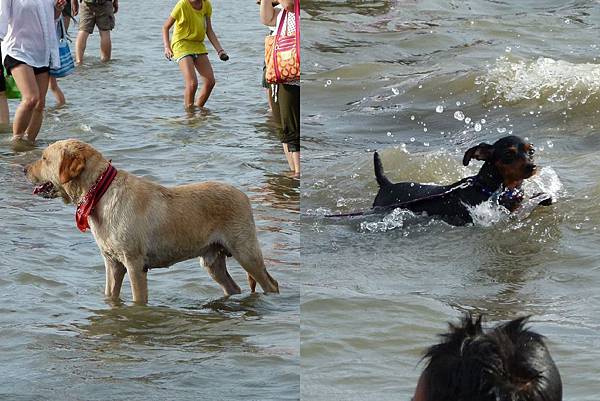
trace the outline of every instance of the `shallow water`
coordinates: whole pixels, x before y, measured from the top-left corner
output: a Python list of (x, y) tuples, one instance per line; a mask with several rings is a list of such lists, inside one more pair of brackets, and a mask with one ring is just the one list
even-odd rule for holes
[[(69, 104), (57, 110), (49, 93), (49, 109), (35, 150), (14, 152), (5, 133), (0, 143), (0, 251), (4, 256), (0, 262), (0, 399), (87, 399), (143, 399), (278, 400), (299, 398), (299, 184), (289, 176), (260, 85), (264, 29), (259, 23), (257, 5), (214, 2), (213, 26), (232, 59), (224, 64), (210, 54), (218, 83), (207, 106), (211, 112), (187, 116), (182, 107), (182, 80), (177, 66), (163, 59), (161, 27), (171, 7), (155, 0), (150, 0), (141, 7), (135, 2), (122, 2), (113, 37), (114, 60), (106, 65), (99, 62), (97, 33), (89, 39), (85, 65), (74, 75), (59, 81)], [(80, 138), (96, 147), (118, 167), (169, 186), (206, 180), (222, 180), (240, 187), (251, 199), (267, 267), (280, 284), (281, 296), (250, 295), (243, 270), (231, 259), (230, 271), (245, 293), (227, 299), (195, 259), (168, 268), (150, 272), (148, 307), (132, 306), (127, 278), (122, 293), (123, 303), (117, 306), (104, 301), (104, 266), (91, 233), (81, 234), (74, 225), (74, 206), (34, 197), (23, 175), (21, 166), (38, 158), (46, 144), (69, 137)], [(10, 102), (11, 113), (18, 104)]]
[[(596, 375), (600, 372), (598, 272), (600, 177), (598, 127), (600, 123), (600, 51), (596, 42), (600, 18), (596, 2), (581, 1), (517, 2), (483, 1), (387, 0), (373, 2), (306, 1), (304, 24), (303, 144), (306, 148), (302, 187), (302, 281), (301, 312), (302, 398), (309, 400), (409, 400), (423, 366), (419, 361), (425, 349), (465, 311), (484, 313), (491, 324), (525, 315), (532, 315), (531, 327), (548, 337), (549, 347), (563, 377), (565, 400), (597, 400), (600, 389)], [(541, 189), (553, 194), (556, 204), (511, 219), (489, 205), (479, 209), (475, 226), (457, 227), (399, 210), (386, 216), (346, 219), (326, 219), (325, 214), (369, 209), (377, 190), (372, 168), (372, 153), (376, 148), (382, 155), (385, 171), (392, 181), (409, 180), (447, 184), (476, 172), (480, 164), (462, 167), (464, 150), (482, 141), (491, 142), (510, 133), (528, 138), (536, 147), (541, 174), (525, 185), (529, 195)]]

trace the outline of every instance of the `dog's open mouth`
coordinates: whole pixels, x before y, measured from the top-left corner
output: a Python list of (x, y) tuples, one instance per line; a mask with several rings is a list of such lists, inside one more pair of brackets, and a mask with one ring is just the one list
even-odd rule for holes
[(44, 183), (36, 186), (33, 191), (33, 194), (36, 195), (46, 198), (53, 198), (57, 197), (57, 191), (54, 185), (50, 182), (46, 182)]

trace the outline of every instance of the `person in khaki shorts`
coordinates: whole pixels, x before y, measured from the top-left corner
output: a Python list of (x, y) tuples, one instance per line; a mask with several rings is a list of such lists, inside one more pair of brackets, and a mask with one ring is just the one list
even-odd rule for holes
[(75, 64), (80, 65), (83, 61), (83, 57), (85, 50), (88, 36), (93, 33), (94, 26), (97, 26), (100, 34), (100, 42), (101, 60), (104, 62), (111, 60), (111, 44), (110, 31), (115, 27), (115, 20), (114, 15), (118, 10), (118, 0), (71, 0), (72, 13), (75, 17), (79, 12), (79, 4), (81, 1), (81, 12), (79, 26), (79, 31), (76, 42), (76, 51)]

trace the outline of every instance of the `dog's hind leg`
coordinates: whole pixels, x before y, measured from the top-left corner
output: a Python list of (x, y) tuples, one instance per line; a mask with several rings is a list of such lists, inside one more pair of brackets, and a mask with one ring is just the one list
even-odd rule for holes
[(202, 262), (209, 274), (222, 288), (225, 295), (227, 296), (241, 293), (241, 289), (229, 274), (226, 267), (226, 256), (225, 249), (215, 245), (210, 247), (210, 250), (202, 256)]
[(126, 270), (124, 266), (120, 262), (102, 254), (105, 263), (106, 277), (105, 296), (114, 300), (118, 299), (120, 295), (122, 284)]
[(257, 283), (255, 279), (248, 273), (247, 272), (247, 277), (248, 283), (252, 293), (254, 293), (256, 290), (256, 285)]
[(279, 293), (279, 289), (277, 281), (270, 276), (265, 267), (263, 257), (257, 240), (255, 238), (253, 245), (251, 241), (249, 246), (247, 241), (244, 246), (237, 249), (232, 249), (231, 252), (233, 256), (247, 272), (248, 276), (248, 280), (252, 291), (254, 291), (257, 281), (265, 293)]

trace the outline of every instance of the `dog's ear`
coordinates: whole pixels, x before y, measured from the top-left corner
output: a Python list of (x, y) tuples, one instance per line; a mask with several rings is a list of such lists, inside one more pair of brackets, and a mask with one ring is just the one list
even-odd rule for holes
[(491, 157), (494, 149), (493, 146), (485, 143), (480, 143), (480, 144), (471, 148), (467, 150), (463, 158), (463, 165), (465, 166), (469, 165), (470, 159), (474, 158), (478, 160), (488, 161)]
[(79, 176), (79, 175), (85, 166), (85, 159), (79, 154), (73, 154), (63, 151), (62, 156), (61, 162), (59, 170), (59, 177), (61, 184), (64, 184)]

